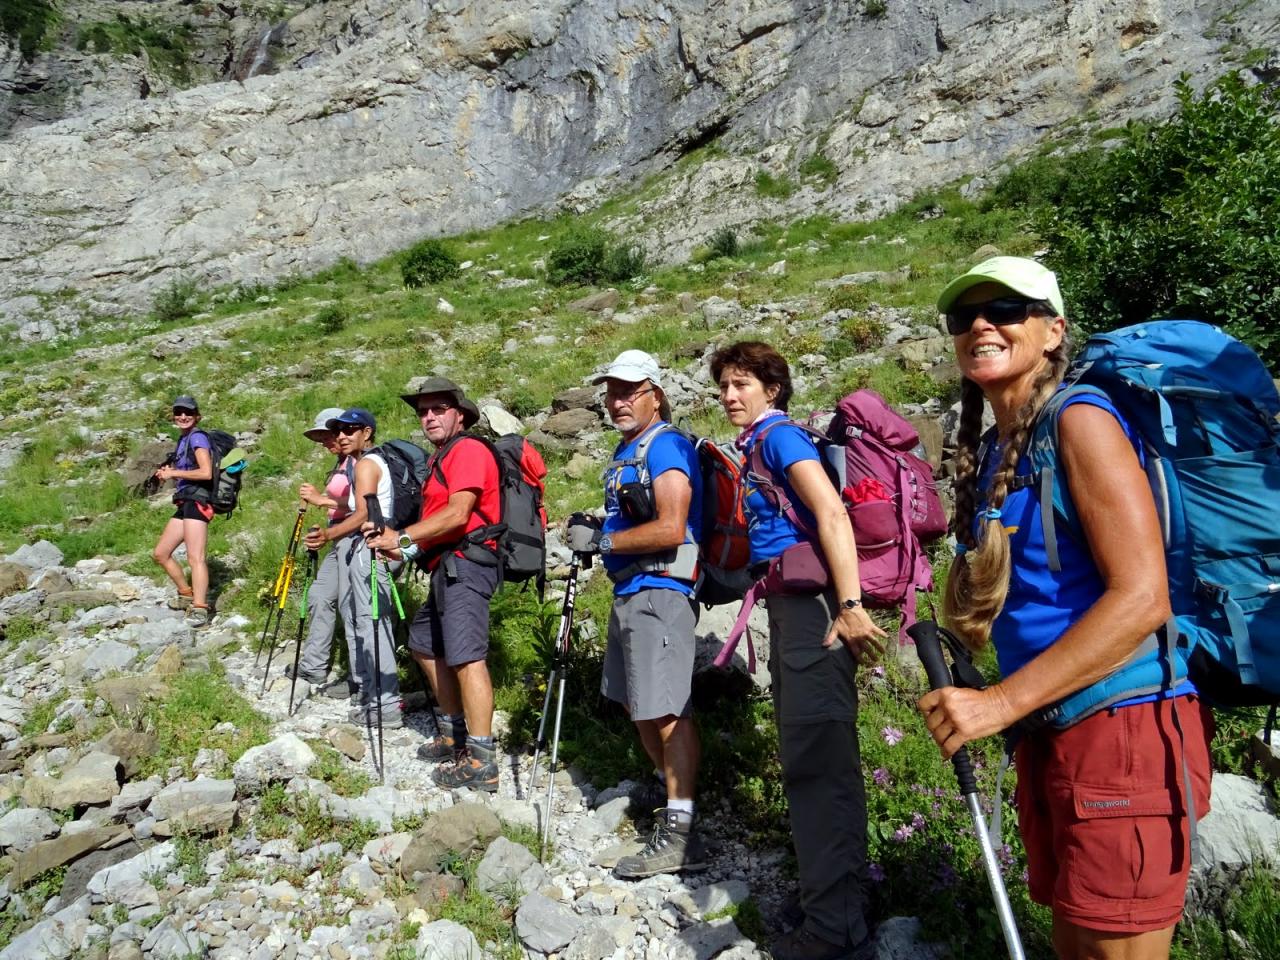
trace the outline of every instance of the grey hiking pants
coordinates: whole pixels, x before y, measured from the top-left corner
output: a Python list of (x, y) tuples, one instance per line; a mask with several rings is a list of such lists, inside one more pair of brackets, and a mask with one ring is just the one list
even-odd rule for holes
[(828, 650), (821, 645), (834, 617), (835, 603), (833, 596), (773, 596), (767, 598), (771, 645), (770, 668), (784, 785), (798, 866), (800, 896), (808, 931), (832, 943), (856, 946), (868, 936), (865, 912), (869, 882), (866, 854), (866, 802), (857, 731), (856, 665), (846, 646), (838, 642)]
[(374, 704), (376, 696), (375, 642), (377, 646), (376, 658), (380, 667), (382, 702), (384, 708), (399, 704), (400, 697), (393, 643), (394, 611), (387, 577), (398, 569), (399, 563), (379, 563), (379, 616), (376, 626), (372, 619), (371, 564), (373, 554), (365, 545), (362, 537), (357, 532), (335, 543), (333, 552), (338, 555), (338, 607), (346, 634), (352, 678), (359, 688), (361, 703)]
[(309, 588), (307, 601), (308, 607), (309, 625), (299, 661), (299, 671), (303, 677), (318, 678), (327, 675), (338, 614), (338, 587), (340, 568), (338, 557), (339, 548), (335, 544), (320, 562), (315, 579)]

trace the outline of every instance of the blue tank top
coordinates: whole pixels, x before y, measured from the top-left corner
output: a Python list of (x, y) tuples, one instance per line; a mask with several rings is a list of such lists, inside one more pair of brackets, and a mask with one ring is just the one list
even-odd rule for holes
[[(1001, 519), (1009, 536), (1011, 560), (1010, 584), (1004, 606), (990, 629), (1001, 673), (1005, 677), (1020, 669), (1060, 638), (1102, 596), (1106, 586), (1086, 546), (1063, 534), (1057, 540), (1061, 571), (1050, 570), (1043, 532), (1040, 504), (1035, 485), (1009, 492), (1001, 509)], [(1099, 396), (1082, 395), (1071, 399), (1063, 408), (1063, 412), (1074, 403), (1088, 403), (1105, 410), (1116, 418), (1141, 460), (1143, 456), (1139, 436), (1109, 401)], [(983, 462), (979, 486), (984, 492), (978, 514), (986, 509), (986, 493), (1001, 458), (1001, 450), (993, 447)], [(1159, 694), (1130, 698), (1114, 705), (1125, 706), (1160, 699)], [(1176, 696), (1194, 692), (1194, 687), (1187, 681), (1166, 695)], [(1030, 457), (1022, 457), (1016, 475), (1030, 476)]]

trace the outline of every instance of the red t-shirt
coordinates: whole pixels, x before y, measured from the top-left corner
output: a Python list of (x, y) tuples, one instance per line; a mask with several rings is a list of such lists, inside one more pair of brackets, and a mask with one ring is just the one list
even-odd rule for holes
[[(444, 508), (452, 494), (469, 490), (478, 494), (476, 506), (467, 520), (466, 533), (499, 521), (501, 516), (500, 475), (495, 457), (483, 443), (470, 437), (464, 437), (456, 442), (437, 464), (446, 481), (441, 483), (436, 469), (432, 469), (424, 486), (422, 519)], [(450, 538), (442, 537), (419, 542), (424, 550), (448, 542)], [(485, 542), (490, 548), (496, 546), (496, 541), (490, 540)]]

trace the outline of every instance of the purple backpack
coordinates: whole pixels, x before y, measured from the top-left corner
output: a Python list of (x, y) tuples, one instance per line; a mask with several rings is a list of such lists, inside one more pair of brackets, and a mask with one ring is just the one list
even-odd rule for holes
[[(814, 437), (851, 520), (857, 548), (862, 596), (867, 607), (900, 609), (903, 613), (900, 637), (906, 643), (905, 629), (915, 622), (916, 591), (933, 588), (932, 568), (922, 546), (945, 535), (947, 524), (930, 465), (919, 454), (919, 433), (874, 391), (859, 390), (841, 399), (825, 435), (812, 425), (817, 413), (805, 424), (796, 424)], [(754, 655), (746, 622), (757, 599), (775, 593), (813, 593), (828, 588), (830, 580), (815, 530), (799, 515), (781, 483), (776, 482), (763, 462), (764, 436), (779, 423), (795, 421), (779, 420), (762, 430), (748, 461), (748, 476), (806, 538), (770, 561), (765, 574), (747, 591), (735, 625), (714, 663), (722, 667), (729, 662), (742, 634), (748, 633), (749, 668), (754, 671)]]

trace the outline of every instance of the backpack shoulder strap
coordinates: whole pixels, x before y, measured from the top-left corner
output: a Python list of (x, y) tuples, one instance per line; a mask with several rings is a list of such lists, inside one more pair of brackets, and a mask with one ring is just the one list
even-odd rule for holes
[(800, 429), (814, 438), (816, 442), (830, 442), (828, 438), (815, 428), (787, 417), (780, 417), (764, 426), (754, 439), (744, 473), (790, 522), (811, 537), (817, 537), (817, 531), (802, 519), (788, 495), (784, 484), (777, 481), (765, 463), (763, 455), (763, 446), (766, 438), (778, 425), (789, 424)]

